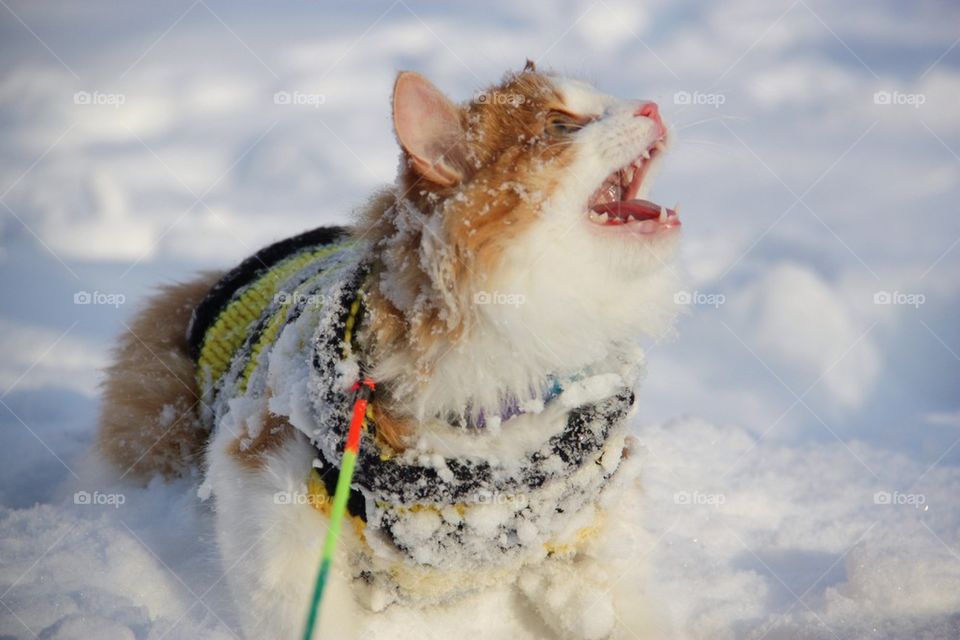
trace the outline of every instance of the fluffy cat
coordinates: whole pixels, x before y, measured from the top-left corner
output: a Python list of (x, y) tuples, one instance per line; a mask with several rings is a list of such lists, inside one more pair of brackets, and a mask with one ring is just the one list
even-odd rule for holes
[(122, 340), (107, 379), (98, 445), (109, 460), (140, 478), (202, 471), (201, 495), (213, 498), (220, 551), (244, 632), (250, 638), (297, 638), (303, 623), (336, 478), (353, 383), (367, 375), (376, 383), (351, 496), (350, 525), (344, 530), (321, 618), (322, 637), (369, 637), (430, 605), (452, 615), (484, 591), (504, 590), (518, 621), (484, 624), (472, 637), (522, 637), (518, 624), (534, 637), (625, 638), (649, 628), (639, 611), (638, 594), (623, 596), (616, 544), (626, 536), (621, 501), (633, 498), (637, 459), (625, 424), (644, 361), (640, 340), (666, 332), (675, 314), (673, 258), (680, 238), (677, 212), (644, 200), (668, 134), (654, 103), (607, 97), (585, 83), (538, 71), (530, 64), (462, 104), (454, 103), (417, 72), (400, 72), (393, 91), (393, 123), (403, 155), (397, 182), (368, 201), (353, 228), (318, 229), (266, 248), (230, 272), (167, 288), (150, 301)]

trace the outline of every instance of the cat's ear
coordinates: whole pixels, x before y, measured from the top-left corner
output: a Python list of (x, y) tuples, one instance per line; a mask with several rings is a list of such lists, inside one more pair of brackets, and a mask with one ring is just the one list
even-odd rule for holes
[(451, 186), (461, 181), (462, 175), (454, 159), (462, 155), (461, 150), (464, 139), (460, 109), (424, 77), (417, 73), (406, 71), (398, 74), (393, 93), (393, 121), (398, 141), (409, 156), (414, 168), (426, 179), (443, 186)]

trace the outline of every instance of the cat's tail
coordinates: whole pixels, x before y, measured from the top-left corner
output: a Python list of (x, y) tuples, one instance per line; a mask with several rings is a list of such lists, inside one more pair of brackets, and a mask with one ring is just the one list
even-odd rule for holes
[(122, 475), (144, 480), (158, 474), (169, 478), (188, 474), (198, 467), (208, 434), (199, 421), (199, 394), (195, 377), (195, 364), (188, 351), (186, 333), (192, 312), (222, 275), (218, 273), (207, 273), (189, 282), (165, 286), (152, 296), (125, 329), (114, 351), (112, 364), (106, 371), (97, 446), (102, 455), (116, 467)]

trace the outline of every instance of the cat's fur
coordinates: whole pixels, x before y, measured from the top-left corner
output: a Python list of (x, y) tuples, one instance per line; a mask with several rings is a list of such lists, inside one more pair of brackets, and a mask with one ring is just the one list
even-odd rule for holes
[[(600, 375), (639, 360), (638, 339), (666, 331), (674, 314), (673, 297), (677, 284), (670, 264), (679, 238), (673, 224), (641, 233), (628, 223), (615, 228), (590, 222), (588, 203), (608, 175), (643, 155), (665, 137), (661, 121), (640, 103), (605, 96), (584, 83), (538, 72), (531, 65), (462, 105), (453, 104), (419, 74), (401, 73), (394, 90), (394, 122), (404, 159), (396, 185), (373, 198), (362, 211), (354, 233), (372, 246), (375, 257), (367, 296), (370, 318), (362, 338), (369, 346), (380, 436), (397, 450), (410, 446), (431, 417), (465, 410), (494, 412), (505, 394), (521, 397), (550, 375), (587, 371)], [(170, 477), (201, 467), (215, 501), (219, 546), (248, 638), (296, 637), (300, 632), (326, 518), (310, 506), (277, 505), (274, 495), (300, 487), (315, 455), (312, 445), (283, 415), (269, 415), (254, 439), (240, 429), (216, 428), (210, 441), (195, 416), (199, 394), (183, 338), (189, 316), (216, 278), (209, 274), (191, 283), (167, 288), (150, 301), (121, 342), (108, 376), (99, 437), (100, 449), (126, 474), (145, 479), (158, 473)], [(496, 576), (497, 583), (515, 583), (554, 634), (585, 638), (632, 633), (643, 624), (629, 618), (637, 603), (610, 605), (616, 574), (603, 566), (601, 544), (594, 540), (571, 557), (550, 559), (518, 576)], [(323, 613), (327, 637), (346, 637), (378, 615), (345, 571), (334, 571)], [(584, 592), (596, 594), (593, 610), (585, 613), (550, 589), (568, 580), (582, 581)], [(560, 132), (546, 125), (558, 113), (571, 115), (573, 126)], [(343, 535), (337, 564), (348, 563), (355, 540)], [(640, 196), (649, 188), (649, 175), (643, 179)], [(507, 304), (479, 304), (504, 299)]]

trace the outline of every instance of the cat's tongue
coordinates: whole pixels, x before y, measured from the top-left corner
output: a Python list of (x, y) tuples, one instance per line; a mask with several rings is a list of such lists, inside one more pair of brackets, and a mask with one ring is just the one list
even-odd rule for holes
[(604, 202), (595, 205), (590, 209), (597, 214), (607, 214), (607, 224), (623, 224), (629, 222), (631, 218), (637, 221), (652, 220), (658, 220), (662, 222), (679, 222), (676, 212), (653, 202), (641, 199)]

